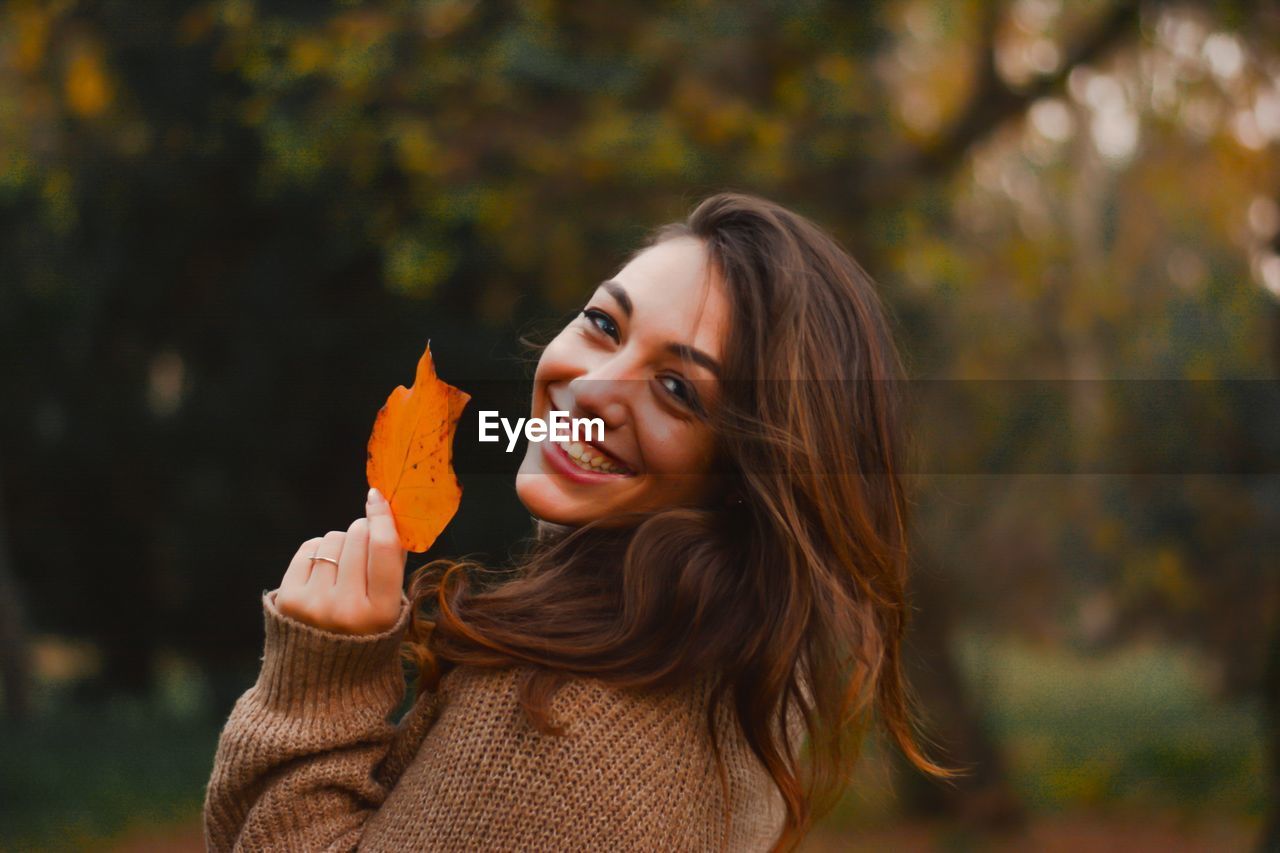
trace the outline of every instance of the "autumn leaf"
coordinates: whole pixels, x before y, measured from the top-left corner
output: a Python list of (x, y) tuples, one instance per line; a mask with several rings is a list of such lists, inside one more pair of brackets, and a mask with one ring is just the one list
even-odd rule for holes
[(428, 550), (456, 512), (461, 498), (461, 489), (452, 467), (452, 443), (457, 423), (470, 396), (440, 380), (435, 373), (429, 342), (418, 363), (412, 388), (397, 387), (378, 412), (368, 444), (367, 475), (369, 485), (378, 489), (390, 503), (402, 544), (408, 551), (421, 552)]

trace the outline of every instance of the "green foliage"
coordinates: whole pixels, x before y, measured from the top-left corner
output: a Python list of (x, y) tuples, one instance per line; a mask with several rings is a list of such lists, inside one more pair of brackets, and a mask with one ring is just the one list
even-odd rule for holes
[(169, 680), (166, 689), (145, 700), (121, 697), (87, 702), (59, 696), (35, 719), (21, 727), (7, 726), (0, 741), (0, 844), (7, 849), (84, 849), (101, 844), (103, 840), (138, 828), (190, 823), (198, 818), (222, 720), (214, 720), (206, 707), (191, 708), (199, 698), (182, 694), (201, 689), (198, 682)]
[(1204, 816), (1238, 812), (1260, 816), (1264, 806), (1263, 766), (1265, 753), (1260, 706), (1255, 702), (1224, 703), (1213, 694), (1211, 665), (1195, 652), (1151, 643), (1131, 645), (1104, 655), (1091, 656), (974, 634), (959, 645), (972, 691), (983, 697), (994, 731), (1006, 748), (1015, 784), (1030, 806), (1053, 809), (1128, 808), (1137, 811), (1175, 809)]

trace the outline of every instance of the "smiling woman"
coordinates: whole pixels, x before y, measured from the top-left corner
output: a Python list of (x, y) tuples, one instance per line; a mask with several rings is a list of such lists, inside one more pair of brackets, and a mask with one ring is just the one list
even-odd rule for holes
[(542, 352), (534, 378), (533, 416), (544, 417), (549, 410), (565, 410), (576, 416), (602, 419), (607, 439), (593, 446), (615, 473), (607, 478), (581, 477), (580, 465), (558, 447), (530, 445), (517, 477), (517, 491), (523, 503), (537, 518), (574, 526), (617, 513), (642, 513), (704, 503), (714, 486), (710, 475), (716, 438), (708, 414), (718, 396), (716, 379), (729, 317), (726, 288), (709, 264), (702, 240), (686, 236), (660, 241), (634, 258), (612, 279), (599, 286), (579, 315)]
[[(516, 492), (535, 520), (532, 546), (502, 583), (472, 584), (488, 570), (468, 561), (436, 560), (415, 571), (396, 624), (376, 634), (342, 636), (281, 615), (272, 592), (264, 596), (267, 644), (260, 681), (238, 704), (223, 735), (205, 806), (209, 848), (576, 850), (791, 850), (847, 784), (862, 736), (876, 717), (911, 762), (931, 775), (950, 775), (917, 748), (900, 661), (906, 610), (906, 506), (897, 474), (900, 428), (892, 388), (901, 371), (872, 280), (827, 234), (806, 219), (765, 199), (727, 192), (705, 199), (685, 221), (664, 226), (587, 300), (580, 314), (541, 350), (529, 417), (547, 420), (553, 411), (604, 422), (603, 439), (531, 443), (516, 478)], [(398, 726), (385, 721), (405, 690), (396, 652), (400, 642), (418, 672), (416, 701)], [(371, 503), (369, 520), (353, 536), (388, 539), (389, 516)], [(392, 563), (370, 544), (369, 584)], [(311, 575), (343, 576), (321, 564)]]

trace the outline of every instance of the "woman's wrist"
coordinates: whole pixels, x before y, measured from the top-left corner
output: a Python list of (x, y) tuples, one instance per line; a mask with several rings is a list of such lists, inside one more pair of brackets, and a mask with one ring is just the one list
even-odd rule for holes
[(404, 676), (400, 661), (400, 648), (408, 627), (411, 605), (402, 592), (399, 618), (390, 628), (375, 634), (340, 634), (315, 627), (280, 613), (275, 601), (278, 589), (263, 593), (265, 641), (262, 669), (255, 687), (262, 701), (280, 710), (337, 714), (351, 708), (375, 708), (382, 711), (400, 702), (404, 689)]

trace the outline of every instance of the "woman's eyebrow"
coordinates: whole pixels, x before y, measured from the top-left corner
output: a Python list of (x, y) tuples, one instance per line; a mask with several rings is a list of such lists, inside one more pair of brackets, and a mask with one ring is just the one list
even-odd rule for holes
[[(689, 345), (673, 342), (669, 342), (666, 346), (667, 351), (679, 357), (693, 362), (712, 372), (718, 379), (721, 375), (721, 368), (719, 362), (703, 351)], [(599, 285), (616, 300), (625, 315), (629, 318), (633, 315), (633, 303), (621, 283), (614, 279), (608, 279)]]
[(719, 362), (703, 351), (685, 344), (670, 342), (666, 345), (667, 350), (680, 358), (689, 360), (703, 367), (714, 374), (719, 379), (721, 375), (721, 368)]
[(633, 304), (629, 296), (619, 281), (611, 279), (602, 282), (599, 286), (605, 289), (619, 304), (628, 319), (633, 315)]

